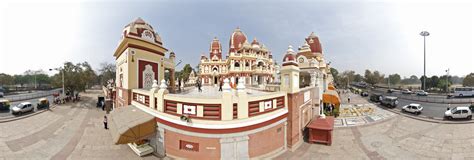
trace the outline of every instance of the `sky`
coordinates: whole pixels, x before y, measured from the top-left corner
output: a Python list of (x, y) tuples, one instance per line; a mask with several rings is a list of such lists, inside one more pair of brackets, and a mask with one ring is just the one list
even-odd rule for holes
[(194, 67), (199, 63), (201, 53), (209, 56), (209, 46), (214, 36), (223, 43), (223, 53), (227, 54), (230, 35), (236, 27), (240, 27), (250, 42), (255, 37), (270, 49), (276, 62), (281, 63), (284, 53), (290, 44), (296, 48), (302, 45), (305, 39), (312, 31), (320, 38), (325, 58), (332, 66), (340, 71), (353, 70), (362, 75), (366, 69), (379, 71), (387, 75), (397, 73), (404, 77), (423, 74), (423, 37), (418, 34), (424, 30), (430, 32), (430, 36), (426, 37), (426, 71), (428, 76), (446, 74), (445, 70), (450, 68), (450, 75), (464, 76), (474, 71), (473, 27), (474, 11), (473, 2), (457, 0), (438, 1), (416, 0), (412, 1), (388, 0), (375, 1), (371, 0), (342, 0), (286, 1), (220, 1), (216, 0), (190, 1), (177, 0), (173, 1), (76, 1), (43, 1), (18, 0), (0, 2), (0, 73), (21, 74), (27, 70), (43, 70), (50, 75), (58, 71), (47, 71), (60, 66), (66, 61), (77, 63), (85, 61), (89, 62), (97, 70), (103, 62), (114, 63), (113, 53), (117, 46), (124, 26), (139, 17), (149, 23), (161, 37), (165, 48), (172, 50), (183, 63), (177, 67), (178, 71), (187, 63)]

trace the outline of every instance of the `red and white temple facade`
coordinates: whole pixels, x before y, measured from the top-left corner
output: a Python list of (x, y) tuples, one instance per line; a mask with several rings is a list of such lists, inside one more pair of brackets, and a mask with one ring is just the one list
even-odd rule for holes
[(240, 78), (244, 79), (244, 83), (247, 85), (262, 85), (274, 81), (275, 68), (271, 53), (267, 47), (259, 42), (255, 37), (250, 44), (246, 35), (237, 27), (231, 35), (229, 42), (229, 49), (228, 54), (225, 59), (222, 54), (222, 46), (219, 40), (215, 37), (212, 41), (209, 50), (209, 58), (202, 54), (199, 66), (200, 71), (198, 73), (200, 79), (203, 84), (213, 84), (218, 85), (222, 82), (224, 78), (229, 78), (232, 85), (238, 83)]

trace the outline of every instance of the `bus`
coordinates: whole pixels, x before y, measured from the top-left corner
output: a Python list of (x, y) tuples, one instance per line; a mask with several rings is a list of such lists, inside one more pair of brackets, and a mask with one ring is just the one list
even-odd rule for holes
[(453, 96), (458, 97), (474, 96), (474, 87), (457, 87), (454, 89), (454, 93)]

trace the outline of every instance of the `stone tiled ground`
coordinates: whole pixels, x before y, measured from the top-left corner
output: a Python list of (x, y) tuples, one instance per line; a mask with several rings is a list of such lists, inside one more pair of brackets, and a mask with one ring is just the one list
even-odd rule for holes
[(318, 144), (303, 143), (302, 147), (293, 152), (287, 152), (280, 156), (276, 159), (320, 159), (474, 159), (474, 128), (474, 124), (440, 124), (421, 121), (396, 115), (396, 117), (380, 123), (376, 123), (368, 125), (346, 128), (335, 128), (333, 138), (333, 144), (329, 146)]
[(92, 93), (82, 94), (84, 100), (80, 103), (59, 106), (50, 111), (45, 112), (34, 116), (12, 122), (0, 123), (0, 159), (62, 159), (122, 159), (158, 159), (157, 157), (151, 156), (141, 158), (135, 155), (127, 145), (114, 145), (109, 131), (103, 129), (102, 119), (105, 113), (94, 106), (98, 92)]
[[(421, 121), (396, 115), (395, 117), (378, 123), (346, 128), (336, 128), (333, 132), (333, 142), (331, 146), (305, 143), (294, 152), (286, 152), (274, 159), (377, 159), (474, 159), (474, 124), (443, 124)], [(158, 159), (157, 157), (151, 156), (141, 158), (137, 156), (125, 145), (113, 145), (109, 131), (102, 129), (102, 119), (104, 112), (88, 104), (94, 104), (92, 98), (89, 103), (60, 106), (56, 108), (51, 112), (47, 112), (13, 122), (0, 123), (0, 159), (104, 159)], [(91, 93), (90, 97), (97, 97)]]

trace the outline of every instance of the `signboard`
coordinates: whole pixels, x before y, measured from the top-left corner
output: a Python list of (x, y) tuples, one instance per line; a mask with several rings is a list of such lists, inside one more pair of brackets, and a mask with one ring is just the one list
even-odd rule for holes
[(196, 106), (190, 105), (183, 105), (183, 114), (196, 115)]

